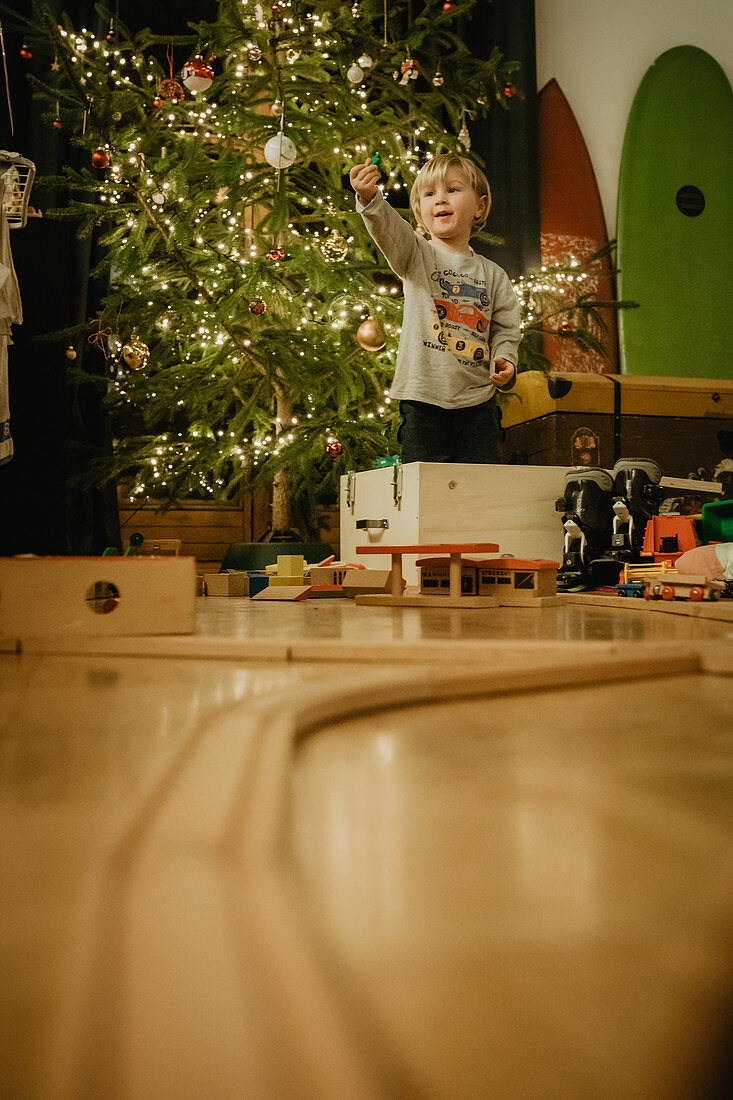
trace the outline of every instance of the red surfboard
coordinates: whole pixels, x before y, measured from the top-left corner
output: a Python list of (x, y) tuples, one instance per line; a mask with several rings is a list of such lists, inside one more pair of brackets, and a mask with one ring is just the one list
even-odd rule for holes
[[(552, 266), (572, 255), (580, 261), (601, 249), (608, 240), (602, 204), (591, 160), (581, 131), (569, 104), (556, 80), (552, 78), (538, 94), (539, 161), (541, 252), (542, 266)], [(567, 337), (545, 337), (544, 350), (555, 370), (591, 373), (618, 373), (618, 348), (616, 315), (614, 310), (605, 310), (601, 312), (608, 331), (601, 335), (606, 355), (581, 350)], [(581, 290), (592, 292), (599, 300), (608, 301), (617, 297), (610, 262), (603, 262), (609, 276), (586, 281)]]

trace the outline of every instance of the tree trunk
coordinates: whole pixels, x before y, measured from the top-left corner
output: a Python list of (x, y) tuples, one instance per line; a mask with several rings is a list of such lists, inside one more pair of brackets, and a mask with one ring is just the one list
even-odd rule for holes
[[(290, 507), (289, 492), (290, 486), (287, 468), (283, 467), (276, 474), (273, 481), (272, 494), (272, 516), (271, 527), (273, 532), (288, 532), (290, 525)], [(292, 421), (292, 404), (280, 387), (276, 384), (274, 388), (276, 403), (276, 419), (275, 430), (276, 436), (287, 430)]]
[(283, 468), (275, 475), (272, 488), (272, 516), (271, 525), (273, 533), (289, 531), (290, 514), (289, 497), (289, 480), (287, 471)]

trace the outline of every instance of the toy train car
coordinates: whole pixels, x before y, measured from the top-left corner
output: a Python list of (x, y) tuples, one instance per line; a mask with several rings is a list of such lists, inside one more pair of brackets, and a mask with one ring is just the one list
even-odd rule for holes
[(648, 584), (642, 581), (634, 581), (630, 580), (626, 582), (619, 582), (616, 586), (616, 592), (618, 597), (635, 598), (644, 598)]
[(704, 600), (719, 600), (727, 585), (722, 581), (708, 578), (703, 575), (679, 574), (672, 570), (662, 575), (654, 575), (643, 578), (646, 585), (644, 594), (646, 599), (661, 599), (669, 601), (677, 599), (698, 602)]

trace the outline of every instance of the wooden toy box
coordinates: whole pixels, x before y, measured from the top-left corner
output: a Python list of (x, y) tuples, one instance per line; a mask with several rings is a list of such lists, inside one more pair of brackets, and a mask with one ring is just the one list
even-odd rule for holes
[(0, 638), (9, 639), (63, 634), (90, 636), (188, 634), (194, 632), (195, 580), (195, 559), (191, 557), (104, 557), (76, 557), (0, 558)]
[[(500, 554), (562, 561), (563, 533), (561, 518), (553, 505), (563, 492), (566, 467), (418, 463), (348, 474), (340, 478), (341, 556), (344, 561), (360, 561), (355, 548), (360, 545), (428, 544), (498, 542)], [(405, 556), (402, 573), (410, 586), (418, 583), (416, 556)], [(371, 566), (390, 568), (390, 557), (378, 555), (363, 562)]]

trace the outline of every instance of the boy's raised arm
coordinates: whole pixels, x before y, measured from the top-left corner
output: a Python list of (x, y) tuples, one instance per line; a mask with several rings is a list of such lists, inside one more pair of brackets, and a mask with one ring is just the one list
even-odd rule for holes
[(384, 199), (378, 187), (379, 167), (369, 160), (354, 166), (350, 172), (350, 181), (357, 197), (357, 208), (361, 214), (368, 232), (384, 256), (393, 272), (403, 279), (418, 245), (418, 239), (410, 224)]

